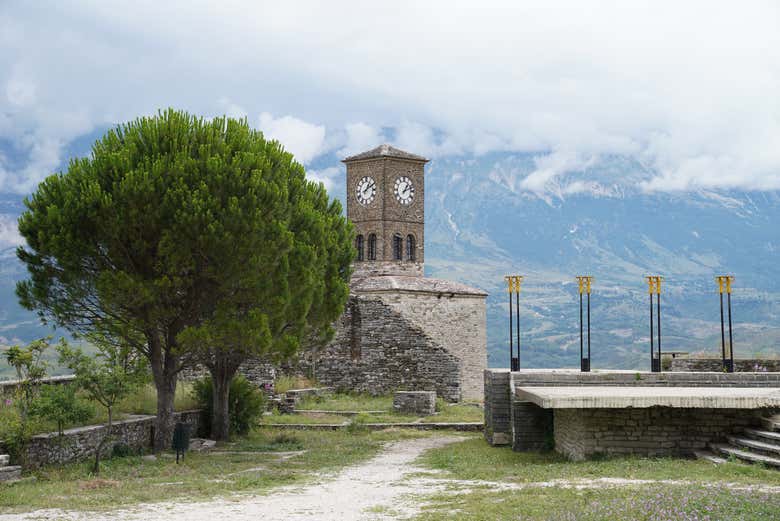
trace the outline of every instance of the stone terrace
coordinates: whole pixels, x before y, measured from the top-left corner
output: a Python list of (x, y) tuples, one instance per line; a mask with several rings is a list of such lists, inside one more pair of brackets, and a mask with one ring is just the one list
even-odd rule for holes
[(573, 459), (581, 459), (599, 454), (688, 455), (729, 438), (735, 431), (752, 428), (760, 424), (761, 418), (780, 410), (780, 373), (659, 373), (616, 371), (597, 371), (585, 373), (574, 370), (525, 370), (511, 373), (507, 370), (486, 370), (485, 375), (485, 436), (492, 445), (510, 444), (518, 451), (555, 449)]

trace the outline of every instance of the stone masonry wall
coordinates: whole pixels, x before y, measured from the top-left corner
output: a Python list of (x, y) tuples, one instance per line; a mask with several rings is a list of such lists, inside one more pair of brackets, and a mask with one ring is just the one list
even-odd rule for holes
[(661, 407), (648, 408), (604, 409), (555, 409), (553, 415), (556, 451), (576, 461), (599, 455), (631, 454), (654, 457), (661, 456), (687, 456), (694, 450), (707, 448), (708, 443), (720, 441), (737, 429), (758, 424), (762, 411), (735, 409), (692, 409)]
[(515, 438), (526, 427), (512, 428), (515, 424), (510, 403), (516, 401), (511, 395), (510, 389), (525, 386), (563, 386), (586, 385), (611, 386), (637, 386), (740, 387), (780, 387), (780, 372), (772, 373), (677, 373), (673, 372), (655, 373), (622, 371), (606, 372), (596, 371), (587, 373), (571, 370), (526, 370), (512, 373), (507, 369), (487, 369), (485, 373), (484, 397), (485, 403), (485, 438), (493, 445), (504, 445), (511, 439), (514, 446), (520, 444)]
[(553, 449), (553, 411), (542, 408), (530, 402), (512, 401), (512, 448), (516, 451), (544, 451)]
[[(238, 373), (244, 376), (250, 382), (259, 387), (261, 387), (266, 384), (272, 384), (275, 380), (282, 364), (275, 364), (264, 358), (260, 357), (247, 360), (239, 367)], [(209, 375), (208, 370), (200, 364), (183, 370), (179, 375), (180, 381), (189, 381), (198, 379)]]
[(484, 370), (484, 414), (485, 422), (484, 435), (489, 444), (494, 446), (510, 444), (512, 429), (510, 407), (510, 374), (508, 370)]
[[(94, 450), (106, 434), (106, 425), (94, 425), (66, 430), (61, 437), (57, 432), (33, 436), (27, 447), (23, 463), (25, 467), (32, 469), (51, 464), (62, 464), (94, 457)], [(113, 423), (111, 432), (115, 441), (106, 445), (104, 457), (110, 455), (114, 444), (125, 444), (132, 452), (142, 452), (152, 447), (155, 416), (144, 415), (131, 418)], [(191, 437), (195, 437), (199, 432), (201, 411), (185, 411), (175, 414), (176, 421), (182, 421), (190, 425)]]
[[(12, 396), (16, 391), (20, 382), (17, 380), (5, 380), (0, 382), (0, 396)], [(65, 376), (61, 376), (49, 377), (42, 380), (41, 383), (45, 385), (55, 385), (68, 384), (74, 381), (75, 377), (72, 375), (67, 375)]]
[(321, 384), (339, 389), (378, 394), (384, 394), (400, 390), (435, 390), (439, 396), (449, 401), (458, 401), (461, 396), (459, 360), (436, 342), (424, 331), (410, 322), (405, 314), (401, 314), (378, 298), (354, 294), (349, 300), (345, 312), (336, 324), (336, 334), (332, 342), (321, 351), (316, 369), (316, 378)]
[[(722, 360), (719, 358), (686, 358), (678, 357), (671, 360), (671, 371), (708, 372), (722, 372)], [(780, 372), (780, 359), (735, 359), (735, 371), (740, 372), (760, 372), (764, 371), (769, 372)]]
[(390, 274), (405, 276), (423, 277), (424, 273), (424, 265), (422, 262), (396, 261), (354, 261), (353, 266), (354, 270), (353, 279), (357, 278)]
[(382, 302), (404, 316), (413, 324), (421, 329), (437, 344), (446, 348), (449, 353), (455, 355), (459, 363), (458, 371), (460, 379), (462, 400), (478, 400), (482, 398), (484, 372), (487, 366), (486, 339), (486, 314), (484, 297), (453, 294), (441, 294), (437, 295), (425, 293), (390, 292), (378, 294)]

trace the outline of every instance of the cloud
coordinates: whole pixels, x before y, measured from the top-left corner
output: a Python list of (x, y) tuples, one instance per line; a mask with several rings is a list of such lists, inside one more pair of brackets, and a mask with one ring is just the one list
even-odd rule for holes
[(289, 115), (277, 118), (264, 111), (259, 118), (259, 129), (263, 131), (266, 137), (279, 141), (284, 146), (286, 150), (292, 153), (298, 161), (305, 164), (324, 151), (323, 147), (325, 140), (325, 127), (309, 123)]
[(381, 130), (363, 122), (347, 123), (344, 128), (345, 138), (345, 145), (338, 152), (339, 156), (346, 157), (371, 149), (385, 142), (386, 139)]
[(25, 241), (20, 234), (18, 230), (16, 218), (14, 216), (6, 214), (0, 214), (0, 248), (3, 248), (19, 246), (25, 244)]
[(85, 0), (67, 3), (21, 2), (0, 6), (0, 138), (22, 152), (23, 164), (6, 168), (5, 187), (23, 191), (40, 179), (58, 145), (61, 154), (78, 135), (170, 106), (205, 114), (262, 114), (258, 126), (306, 163), (333, 149), (348, 155), (387, 140), (429, 157), (512, 151), (552, 156), (526, 184), (530, 190), (562, 181), (570, 168), (587, 159), (618, 155), (633, 158), (654, 174), (639, 186), (647, 191), (709, 188), (780, 189), (780, 87), (780, 5), (775, 2), (565, 2), (561, 1), (456, 3), (402, 1), (391, 4), (351, 1), (333, 3), (303, 2), (274, 3), (140, 0), (120, 7)]
[(307, 170), (306, 174), (310, 181), (319, 182), (324, 183), (325, 189), (330, 193), (339, 181), (339, 176), (343, 176), (344, 174), (343, 170), (338, 167), (330, 167), (320, 170)]

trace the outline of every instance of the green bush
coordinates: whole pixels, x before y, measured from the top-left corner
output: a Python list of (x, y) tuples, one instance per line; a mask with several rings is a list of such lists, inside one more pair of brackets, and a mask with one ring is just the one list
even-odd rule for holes
[[(266, 396), (243, 376), (239, 375), (232, 380), (230, 385), (228, 410), (230, 419), (230, 433), (240, 435), (248, 433), (266, 409)], [(206, 420), (206, 429), (211, 432), (211, 420), (213, 416), (213, 389), (211, 377), (206, 377), (195, 382), (193, 386), (193, 395), (205, 412)]]
[(94, 408), (88, 403), (77, 396), (75, 385), (62, 384), (58, 385), (43, 385), (39, 393), (32, 402), (29, 415), (56, 423), (59, 435), (62, 436), (64, 428), (68, 425), (81, 424), (93, 418), (95, 413)]

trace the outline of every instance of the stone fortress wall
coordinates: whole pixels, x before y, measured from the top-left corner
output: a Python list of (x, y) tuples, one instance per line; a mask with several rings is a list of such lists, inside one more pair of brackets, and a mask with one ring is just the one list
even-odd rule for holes
[(373, 394), (384, 394), (399, 390), (435, 390), (440, 397), (450, 401), (458, 401), (461, 395), (460, 375), (457, 358), (434, 341), (421, 329), (412, 324), (403, 314), (398, 312), (378, 298), (352, 295), (345, 312), (336, 326), (336, 337), (319, 355), (316, 370), (316, 378), (321, 384), (334, 387), (339, 390), (348, 390)]

